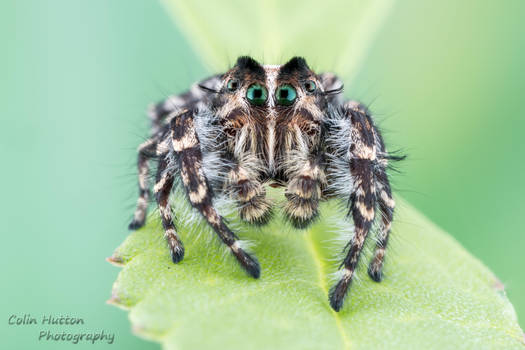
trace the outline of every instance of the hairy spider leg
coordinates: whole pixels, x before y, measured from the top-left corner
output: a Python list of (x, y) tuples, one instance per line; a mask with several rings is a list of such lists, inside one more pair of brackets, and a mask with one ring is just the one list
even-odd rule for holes
[(305, 139), (306, 137), (296, 124), (293, 133), (298, 150), (289, 152), (287, 161), (285, 163), (288, 169), (284, 170), (288, 173), (290, 179), (285, 191), (285, 195), (287, 202), (284, 208), (285, 215), (295, 228), (305, 228), (313, 222), (318, 216), (318, 208), (321, 197), (322, 184), (325, 182), (325, 175), (322, 166), (322, 159), (319, 151), (316, 146), (313, 151), (309, 150)]
[(227, 245), (242, 267), (254, 278), (258, 278), (260, 274), (260, 269), (259, 264), (256, 259), (252, 257), (241, 248), (237, 236), (228, 228), (223, 219), (212, 205), (213, 194), (203, 170), (202, 163), (202, 154), (197, 134), (195, 129), (193, 117), (193, 111), (186, 111), (180, 116), (171, 120), (170, 127), (172, 131), (172, 143), (173, 149), (178, 159), (181, 179), (191, 205), (199, 211), (207, 222), (215, 231), (223, 243)]
[(375, 217), (376, 197), (375, 181), (376, 149), (375, 133), (370, 118), (351, 103), (344, 104), (343, 113), (352, 126), (350, 136), (350, 146), (348, 150), (350, 158), (349, 170), (353, 179), (353, 187), (349, 202), (350, 202), (349, 215), (352, 216), (355, 228), (354, 236), (349, 244), (349, 249), (341, 265), (344, 266), (342, 277), (339, 281), (330, 291), (329, 298), (330, 304), (334, 310), (339, 311), (343, 305), (344, 299), (350, 286), (355, 269), (366, 238), (372, 226)]
[(319, 75), (319, 77), (323, 86), (323, 90), (328, 93), (326, 97), (328, 103), (335, 107), (335, 106), (339, 106), (343, 104), (344, 100), (342, 92), (344, 85), (342, 81), (339, 77), (334, 74), (329, 72), (326, 72)]
[(137, 200), (136, 208), (134, 213), (134, 217), (128, 227), (131, 230), (135, 230), (141, 227), (145, 224), (150, 194), (148, 181), (149, 171), (149, 160), (155, 157), (155, 152), (157, 145), (157, 141), (154, 137), (147, 140), (138, 147), (138, 158), (137, 162), (138, 172), (138, 178), (139, 196)]
[(187, 108), (191, 108), (204, 99), (206, 96), (205, 92), (198, 86), (200, 85), (212, 87), (216, 85), (220, 80), (220, 75), (215, 75), (204, 80), (197, 84), (192, 85), (189, 91), (179, 95), (171, 95), (159, 102), (151, 105), (148, 110), (148, 115), (151, 122), (151, 135), (157, 134), (162, 128), (165, 122), (170, 120), (170, 116), (176, 115), (180, 112)]
[(262, 171), (262, 166), (259, 159), (254, 154), (245, 152), (244, 147), (247, 138), (251, 138), (252, 131), (246, 124), (240, 131), (233, 150), (233, 159), (234, 164), (228, 174), (226, 184), (233, 192), (239, 206), (239, 214), (241, 219), (249, 223), (257, 225), (264, 225), (269, 221), (272, 215), (272, 204), (270, 200), (266, 198), (266, 191), (260, 179), (260, 175)]
[(184, 248), (181, 240), (176, 231), (176, 228), (173, 221), (171, 206), (169, 202), (169, 198), (174, 181), (173, 170), (168, 168), (167, 153), (163, 153), (159, 158), (156, 178), (156, 182), (154, 186), (154, 191), (166, 239), (168, 243), (173, 263), (179, 263), (184, 258)]
[(376, 144), (380, 151), (379, 153), (383, 158), (376, 167), (376, 196), (378, 204), (378, 208), (381, 215), (379, 228), (377, 232), (377, 241), (373, 256), (370, 262), (368, 270), (368, 274), (374, 281), (379, 282), (382, 280), (382, 272), (385, 256), (385, 251), (387, 246), (393, 218), (395, 206), (395, 200), (393, 199), (390, 185), (386, 171), (388, 165), (387, 154), (384, 143), (379, 132), (374, 127), (374, 131), (376, 136)]

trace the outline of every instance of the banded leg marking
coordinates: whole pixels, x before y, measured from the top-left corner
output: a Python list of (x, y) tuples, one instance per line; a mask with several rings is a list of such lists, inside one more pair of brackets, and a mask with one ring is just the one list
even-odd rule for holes
[(285, 191), (285, 195), (287, 202), (284, 208), (285, 215), (295, 228), (305, 228), (315, 220), (318, 216), (318, 208), (321, 197), (321, 186), (326, 183), (325, 173), (321, 166), (322, 161), (319, 150), (310, 151), (309, 141), (310, 141), (298, 125), (294, 125), (287, 137), (286, 143), (293, 151), (289, 152), (286, 162), (287, 169), (285, 169), (290, 180)]
[(257, 225), (264, 225), (269, 221), (272, 215), (271, 207), (271, 203), (266, 197), (266, 191), (261, 183), (257, 178), (257, 173), (253, 172), (239, 164), (235, 168), (230, 171), (228, 178), (228, 186), (232, 188), (239, 205), (239, 214), (242, 220)]
[(379, 282), (383, 279), (382, 270), (385, 257), (385, 252), (388, 242), (395, 206), (395, 202), (392, 196), (391, 190), (387, 176), (384, 169), (381, 169), (377, 175), (377, 190), (376, 194), (379, 210), (381, 214), (381, 221), (379, 229), (377, 233), (377, 241), (373, 256), (370, 262), (368, 270), (368, 274), (374, 281)]
[(173, 219), (169, 202), (169, 198), (174, 181), (173, 176), (167, 169), (167, 162), (164, 155), (160, 158), (158, 166), (154, 190), (165, 234), (165, 237), (168, 243), (173, 263), (179, 263), (184, 258), (184, 249), (183, 244), (176, 232), (176, 228), (173, 222)]
[(136, 208), (134, 213), (134, 217), (128, 227), (131, 230), (135, 230), (145, 225), (147, 213), (148, 203), (150, 196), (148, 180), (149, 172), (149, 159), (155, 157), (155, 150), (157, 146), (157, 143), (155, 139), (150, 139), (142, 143), (138, 148), (138, 157), (137, 161), (139, 196), (137, 200)]
[(330, 304), (335, 311), (339, 311), (342, 306), (350, 285), (364, 244), (375, 218), (376, 196), (376, 168), (375, 170), (377, 151), (376, 138), (371, 119), (365, 112), (356, 107), (355, 103), (351, 102), (345, 104), (345, 114), (352, 126), (349, 138), (349, 170), (353, 179), (353, 189), (350, 198), (350, 213), (353, 219), (355, 229), (354, 236), (349, 245), (349, 249), (341, 265), (344, 269), (342, 277), (336, 285), (331, 289), (329, 297)]
[(351, 284), (352, 278), (359, 259), (360, 254), (375, 217), (375, 192), (374, 188), (372, 162), (367, 159), (352, 159), (350, 164), (352, 175), (354, 176), (356, 189), (351, 198), (350, 215), (351, 213), (354, 222), (355, 230), (354, 236), (349, 245), (349, 249), (347, 254), (341, 265), (344, 269), (343, 274), (339, 282), (331, 289), (329, 297), (330, 303), (332, 307), (335, 311), (339, 311), (343, 304), (346, 295)]
[(214, 230), (224, 244), (228, 246), (233, 254), (241, 265), (252, 277), (257, 278), (260, 276), (260, 268), (257, 260), (245, 252), (239, 245), (237, 236), (226, 226), (223, 219), (212, 205), (213, 193), (205, 176), (202, 166), (202, 155), (197, 135), (194, 126), (192, 112), (186, 112), (179, 118), (172, 120), (171, 124), (172, 134), (172, 142), (173, 148), (177, 155), (179, 160), (179, 165), (182, 182), (191, 205), (199, 211), (207, 222)]
[(315, 159), (310, 159), (304, 165), (297, 175), (291, 179), (286, 189), (285, 194), (287, 202), (284, 208), (287, 217), (295, 228), (305, 228), (318, 217), (318, 208), (321, 197), (321, 184), (326, 181), (324, 179), (325, 176), (323, 171), (320, 167), (319, 161)]

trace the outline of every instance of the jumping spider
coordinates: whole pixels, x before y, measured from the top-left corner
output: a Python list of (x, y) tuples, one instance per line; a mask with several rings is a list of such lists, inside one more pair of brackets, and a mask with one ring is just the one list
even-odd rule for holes
[(261, 65), (250, 57), (240, 57), (233, 68), (223, 74), (214, 76), (193, 86), (190, 91), (178, 96), (172, 96), (150, 108), (152, 123), (151, 137), (138, 147), (139, 196), (135, 213), (129, 229), (137, 229), (144, 225), (150, 193), (147, 180), (149, 170), (148, 159), (157, 159), (157, 168), (154, 192), (172, 259), (176, 263), (183, 259), (184, 249), (174, 224), (168, 199), (174, 183), (183, 187), (191, 204), (203, 217), (227, 246), (247, 273), (257, 279), (261, 273), (258, 261), (242, 249), (236, 236), (229, 228), (213, 204), (215, 194), (226, 194), (236, 201), (241, 219), (252, 224), (265, 225), (271, 217), (272, 203), (266, 196), (265, 185), (285, 187), (284, 215), (294, 227), (305, 228), (318, 216), (319, 201), (338, 197), (347, 201), (348, 214), (353, 220), (355, 232), (340, 268), (344, 267), (340, 281), (330, 290), (329, 299), (332, 309), (339, 311), (351, 282), (363, 245), (376, 216), (376, 210), (380, 212), (376, 248), (368, 269), (369, 276), (378, 283), (381, 279), (384, 257), (395, 206), (386, 172), (388, 160), (397, 158), (387, 153), (381, 136), (366, 108), (355, 101), (344, 101), (341, 94), (343, 85), (335, 75), (330, 73), (317, 74), (311, 71), (303, 58), (295, 57), (282, 66)]

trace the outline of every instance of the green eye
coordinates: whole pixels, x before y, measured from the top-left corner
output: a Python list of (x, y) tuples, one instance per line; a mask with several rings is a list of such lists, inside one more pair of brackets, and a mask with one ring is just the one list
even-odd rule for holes
[(281, 86), (276, 90), (276, 98), (277, 104), (287, 106), (293, 104), (297, 97), (297, 94), (295, 88), (290, 85), (286, 84)]
[(247, 89), (246, 96), (250, 103), (257, 106), (262, 105), (266, 102), (268, 96), (267, 91), (265, 87), (261, 85), (256, 83), (257, 84), (253, 84)]
[(313, 80), (309, 80), (305, 82), (304, 86), (306, 90), (306, 91), (311, 93), (315, 91), (316, 89), (316, 85), (314, 81)]
[(239, 81), (236, 79), (230, 79), (227, 83), (226, 88), (231, 92), (236, 91), (239, 85)]

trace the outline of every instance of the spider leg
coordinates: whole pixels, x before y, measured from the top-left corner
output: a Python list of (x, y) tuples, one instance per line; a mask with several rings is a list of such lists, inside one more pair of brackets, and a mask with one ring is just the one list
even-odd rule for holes
[(177, 115), (179, 111), (183, 110), (186, 106), (191, 104), (193, 100), (191, 94), (188, 92), (181, 95), (170, 95), (165, 99), (157, 103), (150, 105), (148, 109), (148, 115), (151, 122), (151, 129), (150, 133), (153, 135), (160, 131), (163, 125), (164, 121), (170, 122), (168, 121), (171, 120), (170, 115)]
[(350, 242), (348, 251), (341, 265), (344, 269), (342, 277), (336, 285), (331, 289), (329, 297), (330, 304), (335, 311), (339, 311), (349, 288), (366, 238), (369, 232), (375, 217), (376, 197), (375, 173), (376, 157), (376, 148), (375, 135), (372, 122), (368, 115), (354, 108), (353, 104), (347, 103), (343, 110), (345, 117), (349, 118), (352, 126), (349, 137), (351, 142), (348, 149), (349, 169), (353, 182), (352, 192), (349, 200), (350, 204), (349, 213), (352, 216), (355, 228), (354, 236)]
[(258, 278), (260, 274), (260, 268), (257, 260), (245, 252), (240, 246), (237, 236), (228, 228), (223, 219), (212, 205), (213, 193), (202, 167), (202, 154), (193, 119), (193, 113), (187, 110), (179, 117), (172, 119), (170, 125), (172, 132), (172, 146), (177, 156), (182, 182), (191, 205), (199, 211), (207, 222), (214, 230), (224, 244), (228, 246), (233, 254), (244, 269), (254, 278)]
[(352, 174), (357, 185), (356, 191), (351, 198), (350, 212), (354, 221), (355, 231), (354, 236), (349, 245), (349, 250), (342, 264), (344, 266), (343, 275), (338, 283), (334, 286), (330, 292), (330, 304), (334, 310), (339, 311), (341, 308), (348, 289), (350, 285), (361, 252), (366, 238), (372, 225), (375, 214), (375, 197), (371, 161), (364, 159), (356, 159), (351, 161)]
[(305, 228), (315, 220), (318, 216), (318, 211), (319, 201), (321, 197), (321, 187), (325, 182), (325, 176), (324, 171), (321, 165), (322, 161), (320, 153), (316, 148), (311, 152), (308, 144), (309, 138), (295, 125), (293, 132), (288, 135), (293, 138), (296, 149), (287, 153), (288, 158), (285, 163), (287, 175), (290, 179), (285, 191), (285, 195), (287, 202), (284, 208), (285, 215), (295, 228)]
[[(395, 206), (395, 202), (393, 198), (389, 181), (386, 173), (387, 159), (383, 158), (376, 170), (376, 197), (378, 202), (378, 206), (381, 216), (379, 229), (377, 233), (377, 241), (373, 256), (368, 269), (368, 274), (374, 281), (379, 282), (382, 280), (382, 269), (384, 261), (386, 249), (391, 228)], [(379, 157), (387, 154), (382, 140), (379, 133), (376, 131), (377, 145), (380, 150)]]
[(239, 206), (239, 214), (241, 219), (252, 224), (259, 225), (264, 225), (269, 221), (272, 215), (272, 204), (266, 197), (266, 191), (260, 179), (260, 175), (263, 167), (258, 159), (252, 151), (246, 152), (245, 148), (247, 140), (252, 137), (251, 130), (247, 127), (243, 127), (241, 130), (233, 148), (233, 163), (226, 179), (226, 188), (230, 191), (236, 199)]
[(343, 93), (342, 95), (344, 85), (342, 80), (337, 76), (334, 73), (326, 72), (319, 75), (320, 80), (323, 87), (323, 91), (327, 92), (327, 102), (334, 106), (341, 106), (343, 103)]
[(386, 171), (388, 164), (388, 154), (384, 142), (380, 133), (373, 124), (367, 107), (356, 101), (351, 101), (347, 104), (354, 110), (366, 115), (368, 123), (371, 124), (377, 151), (377, 160), (375, 168), (375, 179), (376, 195), (379, 211), (381, 215), (379, 227), (376, 237), (376, 245), (373, 256), (369, 264), (368, 271), (369, 276), (376, 282), (382, 281), (382, 269), (384, 262), (386, 249), (391, 228), (395, 206), (395, 201), (392, 196), (392, 192)]
[(285, 191), (287, 202), (284, 208), (285, 214), (295, 228), (305, 228), (318, 217), (318, 211), (319, 201), (321, 197), (321, 182), (324, 177), (324, 173), (320, 166), (320, 160), (317, 156), (305, 162), (295, 176), (291, 178)]
[(257, 225), (264, 225), (270, 220), (272, 213), (271, 208), (271, 203), (266, 197), (266, 191), (262, 184), (257, 178), (257, 174), (252, 173), (249, 168), (245, 167), (241, 163), (230, 171), (228, 178), (229, 184), (233, 189), (239, 205), (240, 206), (239, 211), (240, 218), (245, 221)]
[(373, 256), (370, 262), (368, 270), (368, 274), (374, 281), (379, 282), (382, 280), (382, 269), (385, 256), (385, 252), (387, 245), (395, 206), (395, 202), (392, 196), (390, 186), (385, 172), (382, 169), (377, 175), (378, 180), (377, 185), (378, 190), (377, 193), (378, 207), (381, 214), (381, 220), (379, 229), (377, 233), (377, 241)]
[(165, 237), (169, 246), (173, 263), (177, 263), (183, 259), (184, 255), (184, 248), (182, 242), (177, 234), (175, 224), (174, 226), (169, 199), (170, 194), (174, 181), (173, 172), (167, 168), (168, 166), (168, 161), (166, 160), (167, 152), (159, 157), (159, 159), (154, 190), (157, 204), (159, 209), (163, 227), (165, 232)]
[(194, 85), (187, 91), (178, 95), (171, 95), (159, 102), (151, 105), (148, 110), (148, 115), (151, 122), (151, 135), (156, 134), (162, 127), (164, 123), (169, 123), (171, 119), (169, 115), (177, 115), (181, 111), (195, 105), (204, 99), (206, 95), (204, 91), (198, 85), (203, 85), (212, 88), (218, 84), (220, 80), (218, 75), (208, 78)]
[(157, 146), (157, 142), (155, 138), (150, 138), (138, 147), (138, 158), (137, 162), (138, 172), (139, 197), (138, 197), (133, 219), (132, 220), (128, 227), (131, 230), (135, 230), (145, 225), (148, 203), (150, 196), (148, 181), (149, 167), (149, 159), (155, 157), (155, 151)]

